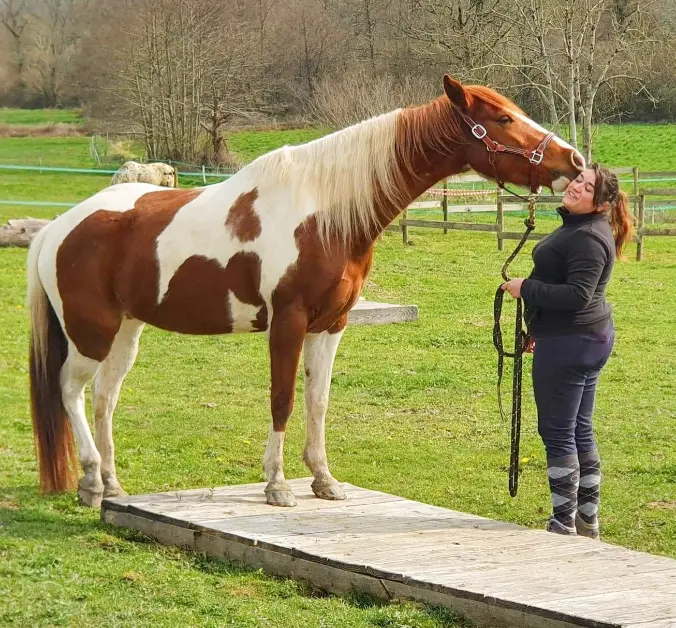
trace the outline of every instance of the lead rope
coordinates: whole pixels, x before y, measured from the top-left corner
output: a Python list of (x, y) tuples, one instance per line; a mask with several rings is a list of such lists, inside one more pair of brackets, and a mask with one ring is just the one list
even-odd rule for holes
[[(496, 292), (494, 302), (494, 317), (493, 342), (498, 354), (498, 379), (497, 383), (498, 403), (501, 418), (505, 419), (502, 399), (501, 386), (505, 357), (514, 358), (512, 389), (512, 403), (509, 478), (509, 490), (510, 496), (515, 497), (518, 491), (519, 469), (519, 456), (521, 425), (522, 393), (522, 358), (527, 337), (523, 330), (523, 306), (521, 297), (516, 300), (516, 315), (513, 352), (505, 352), (500, 323), (504, 294), (500, 285)], [(528, 198), (529, 206), (529, 216), (524, 222), (526, 229), (519, 243), (503, 265), (502, 276), (505, 282), (510, 280), (508, 273), (509, 266), (520, 252), (535, 227), (535, 207), (536, 197), (532, 196)]]

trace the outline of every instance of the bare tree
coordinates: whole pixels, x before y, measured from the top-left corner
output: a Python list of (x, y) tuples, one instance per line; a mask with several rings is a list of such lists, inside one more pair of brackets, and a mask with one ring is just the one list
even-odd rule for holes
[(11, 37), (12, 47), (16, 71), (19, 82), (23, 83), (23, 73), (25, 65), (24, 40), (24, 33), (29, 20), (29, 13), (27, 9), (27, 0), (0, 0), (0, 22), (5, 28)]
[(27, 81), (42, 97), (43, 104), (47, 107), (55, 107), (60, 103), (68, 86), (71, 67), (80, 36), (78, 25), (79, 17), (85, 15), (89, 4), (88, 0), (44, 0), (30, 4), (30, 48), (26, 55), (31, 70), (28, 74)]
[[(104, 103), (99, 102), (98, 109), (109, 110), (115, 106), (124, 117), (128, 128), (135, 127), (143, 137), (148, 158), (224, 163), (230, 160), (224, 133), (225, 126), (238, 116), (244, 116), (257, 106), (261, 84), (256, 29), (258, 24), (252, 23), (236, 3), (225, 0), (126, 0), (124, 17), (118, 17), (121, 44), (117, 46), (106, 82), (98, 91), (104, 94)], [(100, 101), (101, 95), (93, 95)]]

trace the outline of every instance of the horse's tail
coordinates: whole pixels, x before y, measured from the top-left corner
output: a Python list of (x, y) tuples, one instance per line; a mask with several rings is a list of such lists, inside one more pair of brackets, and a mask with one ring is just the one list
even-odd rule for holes
[(59, 374), (67, 356), (67, 339), (38, 274), (38, 260), (48, 226), (36, 235), (29, 249), (27, 267), (27, 278), (28, 282), (27, 303), (31, 326), (29, 351), (31, 402), (34, 437), (39, 468), (41, 491), (49, 493), (67, 490), (76, 487), (77, 477), (74, 463), (75, 455), (71, 428), (63, 406)]

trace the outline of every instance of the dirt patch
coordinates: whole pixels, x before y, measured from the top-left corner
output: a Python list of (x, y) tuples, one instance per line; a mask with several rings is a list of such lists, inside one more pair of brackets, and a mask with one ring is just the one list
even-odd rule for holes
[(0, 137), (66, 137), (87, 135), (86, 131), (82, 125), (65, 123), (50, 123), (46, 124), (34, 125), (10, 124), (0, 124)]
[(665, 510), (676, 510), (676, 500), (670, 500), (668, 501), (657, 501), (648, 503), (648, 507), (652, 509)]

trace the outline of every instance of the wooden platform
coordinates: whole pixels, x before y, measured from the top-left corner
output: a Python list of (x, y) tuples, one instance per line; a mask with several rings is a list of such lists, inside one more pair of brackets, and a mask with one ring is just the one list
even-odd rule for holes
[(269, 573), (307, 581), (324, 590), (341, 594), (356, 588), (385, 599), (408, 598), (451, 607), (483, 626), (561, 628), (574, 626), (644, 628), (676, 628), (676, 561), (581, 538), (559, 536), (461, 513), (346, 484), (348, 500), (340, 502), (321, 501), (312, 495), (309, 478), (290, 481), (299, 503), (295, 508), (275, 508), (265, 504), (264, 483), (104, 499), (101, 516), (105, 522), (142, 531), (163, 543), (182, 546), (217, 557), (239, 561)]
[(348, 315), (349, 324), (384, 324), (414, 321), (418, 320), (418, 307), (415, 305), (401, 305), (376, 302), (365, 300), (361, 296)]

